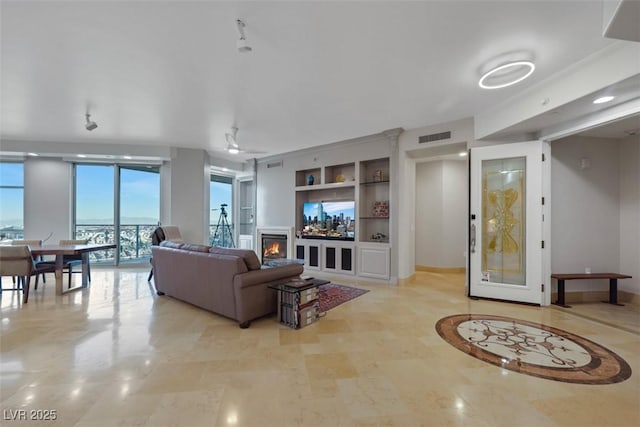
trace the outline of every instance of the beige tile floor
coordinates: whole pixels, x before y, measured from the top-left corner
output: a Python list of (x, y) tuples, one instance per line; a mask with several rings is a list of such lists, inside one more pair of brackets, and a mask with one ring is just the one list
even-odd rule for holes
[[(464, 298), (463, 275), (419, 273), (414, 283), (402, 287), (359, 285), (372, 291), (333, 310), (315, 324), (297, 331), (278, 325), (274, 316), (254, 321), (249, 329), (241, 330), (234, 322), (166, 297), (158, 297), (146, 280), (148, 269), (93, 270), (90, 289), (56, 298), (52, 282), (32, 293), (28, 304), (23, 306), (16, 292), (4, 293), (1, 300), (0, 421), (1, 426), (38, 425), (91, 426), (495, 426), (640, 426), (640, 335), (615, 326), (615, 311), (621, 307), (597, 306), (608, 313), (606, 325), (568, 311)], [(609, 385), (570, 384), (536, 378), (501, 369), (478, 360), (452, 347), (438, 336), (433, 326), (441, 317), (461, 313), (494, 314), (542, 323), (586, 337), (621, 355), (635, 372), (627, 382)], [(31, 410), (56, 411), (56, 421), (11, 421), (23, 409), (27, 418), (42, 414)], [(626, 306), (624, 312), (640, 326), (637, 307)]]

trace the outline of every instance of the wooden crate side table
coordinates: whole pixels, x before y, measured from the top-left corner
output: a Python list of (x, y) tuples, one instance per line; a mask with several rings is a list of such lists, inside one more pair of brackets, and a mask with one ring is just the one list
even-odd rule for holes
[(298, 279), (270, 286), (268, 287), (277, 291), (277, 303), (278, 309), (277, 314), (278, 320), (281, 324), (295, 329), (299, 329), (315, 322), (319, 317), (319, 310), (318, 287), (329, 282), (328, 280), (313, 279)]

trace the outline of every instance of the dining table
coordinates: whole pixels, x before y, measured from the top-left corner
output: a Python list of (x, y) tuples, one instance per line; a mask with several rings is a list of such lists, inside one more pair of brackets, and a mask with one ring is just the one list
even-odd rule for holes
[[(55, 274), (56, 294), (60, 295), (88, 287), (88, 276), (89, 268), (88, 264), (90, 251), (91, 252), (118, 248), (116, 244), (77, 244), (67, 245), (49, 244), (51, 245), (34, 246), (30, 246), (31, 253), (35, 256), (55, 255)], [(70, 287), (64, 290), (63, 281), (63, 257), (66, 255), (81, 255), (82, 261), (82, 276), (81, 285)]]

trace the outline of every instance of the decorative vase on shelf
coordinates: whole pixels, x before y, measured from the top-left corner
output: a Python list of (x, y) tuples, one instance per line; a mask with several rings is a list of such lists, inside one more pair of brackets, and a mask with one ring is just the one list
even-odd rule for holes
[(310, 174), (307, 178), (307, 185), (313, 185), (314, 183), (314, 176)]

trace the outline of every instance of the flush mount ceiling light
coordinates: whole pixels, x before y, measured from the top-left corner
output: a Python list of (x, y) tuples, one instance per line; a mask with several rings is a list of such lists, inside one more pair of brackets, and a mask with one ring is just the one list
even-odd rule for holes
[(252, 51), (252, 48), (248, 45), (244, 31), (246, 24), (241, 20), (237, 18), (236, 23), (238, 32), (240, 36), (237, 42), (237, 47), (238, 51), (244, 53)]
[(535, 71), (535, 64), (530, 61), (513, 61), (494, 68), (484, 74), (479, 81), (479, 86), (484, 89), (497, 89), (507, 87), (516, 84), (530, 76)]
[(98, 126), (95, 121), (91, 121), (90, 118), (90, 114), (88, 113), (85, 114), (86, 120), (85, 128), (89, 131), (91, 131), (97, 128)]
[(599, 104), (606, 103), (611, 101), (616, 97), (612, 96), (605, 96), (597, 98), (593, 102), (593, 104)]

